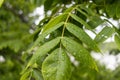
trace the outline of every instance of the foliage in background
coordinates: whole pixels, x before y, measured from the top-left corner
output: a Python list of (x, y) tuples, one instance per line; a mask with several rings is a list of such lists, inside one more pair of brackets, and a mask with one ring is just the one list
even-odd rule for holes
[[(115, 80), (119, 80), (118, 74), (120, 74), (119, 67), (114, 71), (107, 70), (104, 66), (97, 65), (94, 59), (92, 58), (91, 53), (92, 51), (97, 52), (102, 52), (102, 49), (100, 47), (107, 39), (113, 35), (115, 39), (114, 45), (115, 44), (118, 46), (115, 48), (119, 53), (120, 45), (120, 30), (119, 26), (114, 26), (109, 20), (110, 17), (117, 21), (120, 17), (120, 9), (119, 0), (62, 0), (16, 0), (18, 1), (6, 0), (2, 5), (0, 9), (0, 54), (5, 60), (0, 62), (0, 79), (5, 80), (42, 80), (108, 80), (112, 79)], [(33, 23), (34, 18), (29, 17), (29, 15), (36, 7), (41, 5), (44, 6), (45, 17), (41, 20), (38, 26), (34, 26), (34, 21)], [(86, 32), (86, 30), (91, 32), (95, 34), (95, 38), (93, 40)], [(95, 30), (99, 27), (103, 28), (99, 33)], [(34, 33), (32, 35), (29, 31), (34, 29)], [(74, 62), (71, 60), (71, 56), (75, 58)], [(20, 78), (20, 74), (22, 75)], [(74, 63), (77, 62), (77, 64)]]
[(20, 73), (22, 69), (24, 63), (24, 59), (21, 58), (21, 53), (28, 48), (29, 45), (27, 44), (32, 43), (33, 38), (30, 33), (29, 30), (32, 29), (32, 23), (33, 25), (32, 18), (29, 17), (29, 14), (33, 12), (33, 11), (36, 7), (36, 5), (31, 3), (30, 1), (20, 0), (15, 1), (9, 0), (5, 0), (0, 9), (0, 57), (3, 57), (3, 61), (0, 61), (0, 79), (3, 80), (19, 80), (20, 78)]

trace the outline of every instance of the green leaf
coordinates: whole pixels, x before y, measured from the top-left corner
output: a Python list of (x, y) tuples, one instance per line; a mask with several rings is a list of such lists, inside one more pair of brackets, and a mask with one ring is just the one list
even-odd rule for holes
[(1, 42), (0, 45), (0, 50), (4, 48), (7, 48), (8, 47), (12, 50), (16, 52), (18, 52), (24, 45), (22, 41), (17, 39), (16, 40), (14, 39), (15, 40), (10, 40)]
[(37, 45), (49, 34), (57, 29), (63, 25), (65, 20), (67, 16), (66, 14), (62, 14), (62, 15), (56, 17), (52, 19), (47, 23), (49, 24), (47, 24), (43, 27), (43, 31), (42, 32), (34, 43), (31, 49), (28, 50), (31, 51), (35, 46), (36, 48), (36, 44)]
[(106, 11), (109, 17), (115, 17), (116, 11), (116, 4), (110, 4), (106, 6)]
[(32, 71), (29, 69), (21, 76), (20, 80), (29, 80), (30, 75)]
[(43, 80), (43, 77), (41, 71), (40, 71), (36, 69), (34, 69), (33, 72), (33, 76), (31, 76), (35, 78), (35, 80)]
[[(50, 20), (50, 22), (43, 27), (43, 32), (42, 33), (49, 31), (49, 29), (53, 28), (57, 29), (53, 26), (57, 26), (56, 25), (64, 22), (67, 16), (65, 15), (67, 14), (63, 14), (59, 16), (58, 16), (55, 18)], [(53, 31), (54, 31), (54, 30), (53, 29)]]
[(71, 14), (71, 17), (83, 25), (88, 29), (91, 29), (91, 25), (90, 27), (84, 20), (77, 16), (73, 14)]
[(67, 50), (67, 51), (73, 55), (74, 57), (75, 55), (75, 57), (81, 64), (93, 69), (96, 69), (94, 70), (98, 71), (97, 67), (93, 59), (90, 54), (82, 45), (75, 41), (69, 38), (65, 37), (64, 36), (61, 40), (61, 41), (63, 45)]
[(2, 4), (3, 4), (4, 0), (0, 0), (0, 8)]
[(42, 58), (43, 57), (52, 49), (60, 42), (60, 37), (58, 37), (54, 39), (48, 42), (47, 42), (38, 48), (34, 54), (33, 55), (27, 66), (27, 69), (30, 65), (31, 66), (36, 63), (38, 62), (36, 61), (39, 61), (39, 63)]
[[(44, 41), (44, 38), (52, 32), (59, 28), (60, 27), (65, 23), (63, 22), (61, 22), (55, 25), (51, 26), (50, 25), (50, 24), (44, 27), (50, 27), (52, 27), (48, 29), (48, 28), (45, 30), (44, 28), (42, 34), (40, 34), (36, 41), (34, 43), (32, 47), (32, 49), (31, 47), (29, 51), (31, 51), (35, 46), (36, 48), (36, 44), (37, 46), (43, 39)], [(52, 25), (52, 24), (51, 23), (51, 25)]]
[(80, 12), (82, 14), (88, 18), (89, 18), (89, 15), (87, 14), (79, 8), (76, 8), (76, 10)]
[(89, 36), (86, 32), (77, 26), (71, 23), (67, 23), (66, 26), (67, 30), (69, 31), (74, 35), (80, 40), (85, 43), (88, 47), (98, 52), (100, 52), (100, 51), (96, 44)]
[(55, 0), (49, 1), (51, 0), (46, 0), (44, 4), (45, 10), (44, 11), (46, 12), (51, 9), (52, 5), (54, 1)]
[(120, 3), (118, 3), (116, 9), (116, 17), (119, 18), (120, 18)]
[(89, 18), (90, 20), (88, 23), (88, 25), (90, 25), (92, 29), (93, 29), (100, 25), (104, 22), (100, 17), (96, 16), (93, 16)]
[(47, 11), (53, 9), (53, 7), (57, 7), (55, 6), (62, 1), (59, 0), (46, 0), (44, 4), (44, 9), (46, 13)]
[(108, 51), (114, 50), (118, 49), (117, 44), (116, 46), (115, 42), (108, 42), (100, 44), (100, 48), (102, 53), (106, 53)]
[[(88, 17), (96, 15), (95, 14), (95, 12), (90, 5), (82, 4), (78, 6), (80, 6), (79, 10), (80, 9), (82, 10), (86, 13), (88, 14), (86, 15), (90, 15)], [(84, 7), (87, 6), (89, 7)]]
[(120, 50), (120, 37), (117, 35), (115, 35), (114, 39), (115, 37), (115, 41), (117, 45), (119, 50)]
[(74, 6), (72, 6), (64, 11), (64, 13), (68, 13), (67, 14), (71, 13), (71, 11), (72, 11), (78, 6), (76, 5)]
[(95, 40), (97, 43), (102, 43), (103, 42), (111, 36), (114, 32), (115, 31), (114, 28), (108, 27), (104, 27), (106, 28), (103, 28), (101, 32), (100, 32), (96, 35)]
[(69, 80), (69, 79), (71, 75), (71, 65), (70, 60), (67, 54), (62, 48), (57, 48), (59, 49), (54, 50), (45, 60), (43, 63), (42, 67), (42, 71), (44, 79), (47, 80)]

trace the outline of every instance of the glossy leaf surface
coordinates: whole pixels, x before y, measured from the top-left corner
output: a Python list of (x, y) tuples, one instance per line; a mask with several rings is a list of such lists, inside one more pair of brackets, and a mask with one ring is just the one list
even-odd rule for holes
[(60, 37), (58, 37), (44, 44), (40, 47), (39, 47), (35, 53), (33, 55), (27, 66), (29, 66), (27, 67), (31, 66), (41, 59), (43, 58), (41, 57), (43, 57), (53, 48), (60, 42)]
[(111, 36), (112, 36), (112, 35), (114, 32), (114, 28), (108, 27), (104, 27), (106, 28), (103, 28), (101, 32), (99, 32), (95, 38), (95, 41), (98, 43), (102, 43), (103, 42)]
[(57, 48), (59, 49), (54, 50), (45, 60), (42, 65), (42, 70), (43, 76), (45, 80), (69, 80), (71, 73), (71, 65), (70, 60), (67, 54), (62, 48)]
[(81, 44), (69, 38), (65, 37), (63, 37), (62, 40), (61, 40), (63, 45), (69, 53), (71, 53), (74, 57), (75, 55), (75, 57), (81, 64), (91, 68), (94, 69), (98, 70), (96, 65), (89, 52), (81, 45), (79, 45)]
[(99, 52), (99, 49), (96, 44), (89, 36), (86, 32), (77, 26), (71, 23), (67, 23), (69, 24), (66, 24), (66, 27), (68, 31), (69, 31), (74, 35), (80, 40), (85, 43), (88, 47), (94, 50)]

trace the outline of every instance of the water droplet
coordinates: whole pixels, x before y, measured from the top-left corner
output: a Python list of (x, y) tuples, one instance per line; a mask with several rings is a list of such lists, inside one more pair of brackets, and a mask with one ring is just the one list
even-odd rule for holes
[(103, 37), (104, 37), (104, 35), (100, 35)]
[(106, 38), (108, 38), (108, 36), (103, 36)]
[(102, 37), (107, 38), (108, 38), (108, 36), (102, 35)]

